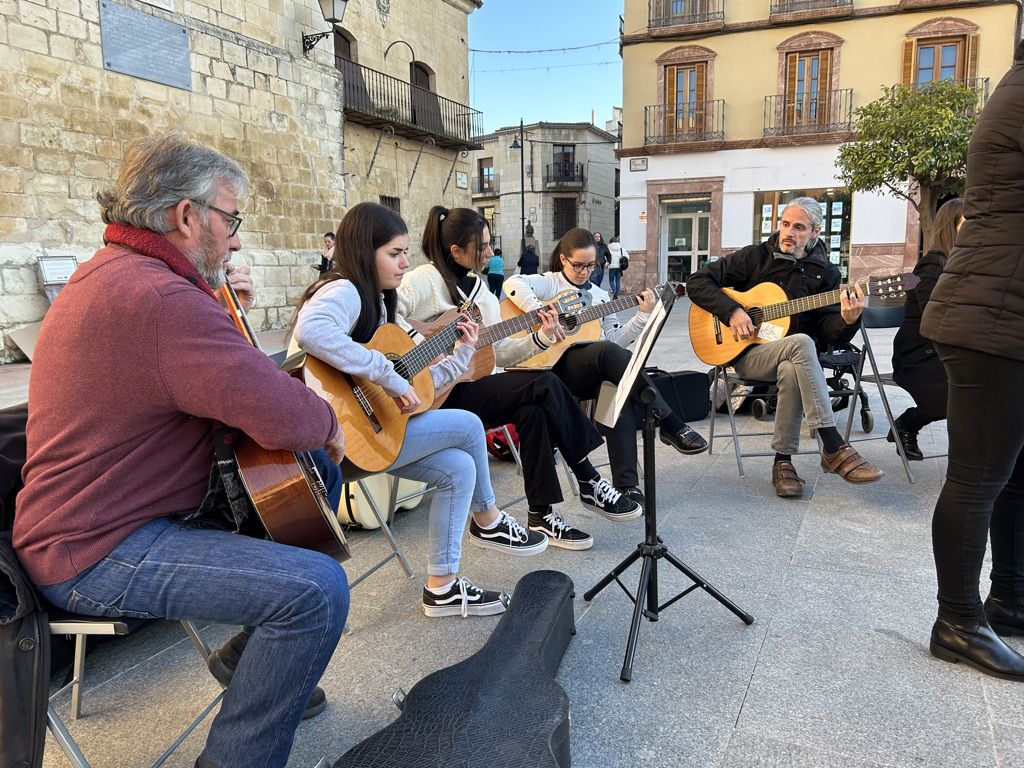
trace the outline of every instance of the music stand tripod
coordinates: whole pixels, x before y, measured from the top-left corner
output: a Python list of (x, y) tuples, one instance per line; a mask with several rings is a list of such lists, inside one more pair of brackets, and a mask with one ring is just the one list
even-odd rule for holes
[[(655, 395), (653, 388), (641, 379), (638, 395), (645, 408), (643, 428), (643, 457), (645, 496), (645, 537), (643, 542), (598, 583), (584, 594), (584, 600), (590, 601), (614, 580), (635, 603), (620, 680), (630, 682), (641, 618), (645, 617), (652, 622), (658, 621), (658, 613), (696, 589), (702, 588), (749, 626), (755, 618), (741, 609), (671, 552), (657, 533), (655, 446), (655, 430), (658, 420), (657, 410), (653, 406)], [(657, 564), (663, 558), (695, 583), (659, 606)], [(638, 590), (634, 596), (618, 578), (636, 560), (643, 558)]]

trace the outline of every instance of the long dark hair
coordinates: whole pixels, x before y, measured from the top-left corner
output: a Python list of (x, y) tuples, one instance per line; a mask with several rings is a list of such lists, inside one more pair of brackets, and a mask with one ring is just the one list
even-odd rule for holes
[(963, 198), (954, 198), (942, 205), (936, 214), (926, 251), (939, 251), (946, 257), (948, 257), (954, 245), (957, 233), (958, 224), (963, 212), (965, 202)]
[(578, 227), (572, 229), (565, 233), (555, 246), (551, 255), (549, 271), (554, 272), (561, 272), (563, 268), (559, 256), (564, 255), (569, 258), (574, 250), (595, 247), (595, 242), (591, 231)]
[(331, 266), (323, 275), (305, 291), (298, 304), (298, 309), (325, 284), (343, 278), (350, 280), (356, 287), (360, 297), (361, 307), (357, 323), (349, 335), (357, 342), (364, 343), (370, 340), (380, 323), (380, 297), (383, 292), (387, 322), (394, 322), (397, 297), (395, 289), (381, 290), (376, 266), (376, 250), (397, 237), (408, 233), (407, 226), (400, 216), (387, 207), (373, 203), (359, 203), (351, 208), (339, 224), (335, 239), (335, 251)]
[(482, 233), (488, 222), (477, 211), (466, 208), (448, 209), (439, 205), (433, 207), (428, 214), (421, 245), (424, 254), (439, 272), (448, 290), (452, 303), (458, 305), (462, 302), (453, 268), (454, 262), (451, 255), (451, 248), (454, 244), (465, 251), (473, 242), (478, 256), (483, 240)]

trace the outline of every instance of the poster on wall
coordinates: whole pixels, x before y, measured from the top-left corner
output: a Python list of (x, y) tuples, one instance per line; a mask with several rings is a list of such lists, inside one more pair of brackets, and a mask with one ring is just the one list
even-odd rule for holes
[(772, 219), (772, 214), (773, 206), (770, 204), (763, 204), (762, 207), (762, 219)]
[(839, 250), (841, 247), (841, 235), (837, 234), (833, 234), (830, 238), (830, 250)]
[(831, 227), (830, 231), (834, 233), (841, 232), (842, 224), (842, 218), (831, 218)]
[(846, 266), (840, 266), (840, 272), (843, 279), (847, 279), (847, 273), (848, 271)]
[(834, 201), (832, 205), (831, 211), (833, 216), (841, 216), (843, 212), (843, 201)]
[(823, 219), (827, 217), (828, 213), (828, 202), (819, 202), (819, 204), (822, 216)]
[(830, 259), (831, 263), (836, 264), (840, 264), (841, 256), (840, 252), (836, 251), (832, 251), (830, 254)]
[(770, 234), (772, 230), (771, 225), (771, 221), (768, 217), (762, 220), (761, 230), (762, 234)]

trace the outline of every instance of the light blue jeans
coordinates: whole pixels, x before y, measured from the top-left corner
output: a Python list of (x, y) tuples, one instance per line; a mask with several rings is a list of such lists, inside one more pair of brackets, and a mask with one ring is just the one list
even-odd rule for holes
[(428, 575), (439, 576), (458, 573), (462, 538), (469, 514), (485, 511), (494, 504), (494, 493), (490, 483), (488, 460), (482, 423), (475, 414), (460, 409), (428, 410), (409, 419), (402, 449), (393, 465), (385, 471), (393, 475), (434, 485), (438, 489), (432, 494), (429, 510), (428, 539)]
[(166, 518), (156, 518), (133, 532), (99, 563), (65, 583), (38, 588), (49, 601), (72, 612), (90, 615), (182, 619), (244, 625), (253, 631), (209, 733), (200, 765), (276, 768), (286, 764), (297, 726), (310, 695), (334, 652), (350, 607), (347, 580), (341, 565), (324, 554), (218, 530), (190, 528)]

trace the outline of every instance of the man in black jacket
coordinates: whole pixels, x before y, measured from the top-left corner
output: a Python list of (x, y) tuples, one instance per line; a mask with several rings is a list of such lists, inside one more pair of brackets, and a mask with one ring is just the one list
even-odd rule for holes
[[(789, 335), (764, 344), (751, 345), (733, 364), (741, 377), (777, 383), (778, 391), (773, 443), (776, 456), (772, 471), (773, 486), (778, 497), (802, 497), (802, 482), (791, 460), (799, 445), (801, 414), (822, 439), (821, 467), (852, 483), (870, 483), (882, 478), (883, 472), (866, 461), (838, 432), (825, 378), (817, 356), (817, 344), (846, 343), (854, 336), (863, 307), (863, 292), (854, 284), (841, 292), (841, 303), (796, 315)], [(824, 246), (818, 238), (823, 221), (819, 202), (803, 196), (790, 201), (782, 213), (779, 231), (763, 243), (749, 246), (709, 264), (687, 278), (687, 292), (693, 302), (718, 317), (738, 340), (759, 335), (766, 339), (774, 325), (755, 326), (742, 306), (719, 289), (732, 288), (744, 292), (763, 282), (777, 283), (792, 300), (837, 289), (842, 281), (838, 268), (828, 261)]]

